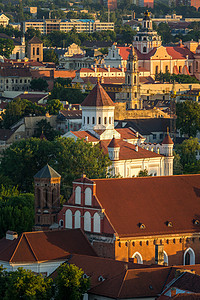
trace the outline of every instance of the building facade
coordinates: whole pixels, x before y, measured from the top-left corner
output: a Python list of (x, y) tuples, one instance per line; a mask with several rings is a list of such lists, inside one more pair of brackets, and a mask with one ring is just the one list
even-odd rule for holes
[(43, 60), (43, 43), (40, 39), (35, 36), (29, 41), (27, 51), (27, 55), (29, 59), (34, 60), (40, 62), (44, 61)]

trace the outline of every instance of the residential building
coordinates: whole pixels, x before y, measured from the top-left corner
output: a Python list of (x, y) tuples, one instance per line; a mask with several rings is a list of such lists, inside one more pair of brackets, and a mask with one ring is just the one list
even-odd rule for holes
[(59, 60), (59, 64), (60, 68), (63, 68), (67, 70), (78, 70), (81, 68), (89, 68), (93, 65), (94, 65), (96, 61), (96, 57), (90, 57), (83, 54), (75, 54), (72, 56), (61, 56)]
[(100, 20), (84, 19), (71, 19), (67, 20), (55, 19), (46, 19), (42, 20), (36, 19), (34, 20), (28, 20), (23, 22), (23, 30), (24, 34), (27, 30), (27, 29), (32, 27), (39, 30), (42, 34), (47, 34), (53, 31), (60, 30), (58, 31), (68, 32), (72, 30), (74, 28), (79, 32), (87, 32), (91, 33), (97, 31), (112, 30), (113, 32), (114, 28), (114, 23), (112, 22), (100, 22)]
[(27, 68), (15, 68), (17, 67), (11, 68), (13, 67), (7, 68), (6, 67), (0, 69), (0, 90), (3, 91), (28, 91), (30, 88), (30, 83), (32, 79), (32, 76), (30, 70)]
[(151, 177), (100, 179), (89, 179), (83, 175), (80, 179), (73, 181), (73, 192), (71, 198), (63, 206), (59, 214), (58, 221), (62, 224), (64, 228), (81, 228), (86, 232), (89, 239), (99, 256), (111, 258), (118, 260), (132, 261), (142, 264), (179, 265), (194, 265), (200, 263), (199, 238), (200, 234), (199, 227), (200, 222), (198, 213), (200, 204), (199, 200), (200, 180), (200, 175), (187, 175)]
[(69, 131), (73, 131), (80, 130), (80, 129), (82, 125), (82, 110), (78, 110), (77, 109), (73, 110), (63, 110), (59, 111), (56, 122), (57, 124), (57, 130), (58, 130), (63, 134), (64, 134)]
[(1, 24), (4, 28), (5, 27), (9, 24), (9, 20), (10, 20), (5, 14), (1, 13), (0, 14), (0, 26)]
[(38, 37), (34, 36), (28, 43), (27, 54), (28, 58), (32, 60), (39, 61), (37, 62), (42, 62), (43, 60), (43, 43)]
[(82, 103), (82, 128), (78, 131), (70, 131), (62, 136), (67, 138), (70, 137), (75, 139), (75, 140), (83, 138), (87, 142), (91, 142), (94, 144), (99, 144), (105, 153), (109, 155), (110, 160), (112, 161), (112, 169), (111, 171), (113, 175), (119, 175), (123, 177), (130, 177), (137, 176), (141, 170), (147, 169), (149, 173), (155, 176), (158, 175), (173, 175), (173, 142), (169, 136), (166, 137), (161, 144), (149, 145), (144, 143), (145, 138), (131, 128), (114, 129), (114, 118), (115, 104), (108, 95), (100, 84), (99, 82)]
[(36, 273), (40, 273), (47, 276), (57, 269), (71, 254), (80, 254), (93, 256), (97, 255), (88, 241), (83, 231), (79, 229), (74, 230), (58, 230), (46, 231), (24, 232), (18, 237), (18, 233), (11, 231), (7, 231), (6, 236), (0, 240), (0, 264), (8, 271), (14, 271), (21, 267), (32, 271)]

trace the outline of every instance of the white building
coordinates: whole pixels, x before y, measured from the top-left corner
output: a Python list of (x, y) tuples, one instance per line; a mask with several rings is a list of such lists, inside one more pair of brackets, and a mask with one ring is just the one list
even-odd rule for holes
[(112, 175), (119, 175), (123, 177), (130, 177), (137, 176), (140, 171), (147, 169), (149, 174), (154, 176), (173, 175), (173, 142), (168, 134), (161, 144), (145, 144), (142, 136), (131, 128), (126, 128), (114, 129), (114, 115), (115, 105), (101, 85), (98, 83), (82, 103), (82, 128), (78, 131), (70, 131), (62, 136), (67, 138), (71, 137), (75, 139), (83, 139), (94, 144), (99, 144), (105, 153), (109, 155), (109, 157), (112, 162)]
[(9, 19), (5, 14), (1, 13), (0, 14), (0, 25), (3, 25), (1, 26), (6, 27), (9, 23)]

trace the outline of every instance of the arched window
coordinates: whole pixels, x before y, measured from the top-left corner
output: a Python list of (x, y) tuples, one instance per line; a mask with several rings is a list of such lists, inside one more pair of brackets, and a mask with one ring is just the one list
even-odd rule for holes
[(76, 211), (74, 216), (75, 220), (74, 228), (81, 228), (81, 214), (79, 210)]
[(71, 210), (68, 209), (65, 214), (65, 228), (72, 229), (72, 214)]
[(38, 206), (40, 209), (41, 201), (41, 192), (39, 188), (37, 188), (37, 194)]
[(133, 258), (135, 263), (142, 264), (143, 264), (143, 260), (141, 254), (139, 252), (135, 252), (132, 257)]
[(130, 76), (128, 74), (127, 79), (127, 84), (130, 84)]
[(100, 215), (97, 213), (94, 214), (93, 225), (93, 231), (97, 233), (100, 233)]
[(166, 252), (164, 251), (163, 250), (164, 256), (164, 263), (167, 267), (168, 265), (168, 256)]
[(179, 73), (182, 73), (182, 66), (179, 66)]
[(87, 124), (89, 124), (89, 117), (87, 117)]
[(39, 47), (37, 47), (37, 55), (39, 55)]
[(105, 117), (104, 120), (104, 124), (107, 124), (107, 117)]
[(92, 124), (95, 124), (95, 117), (92, 117)]
[(84, 230), (87, 231), (91, 231), (91, 216), (89, 212), (85, 212), (84, 217)]
[(135, 76), (134, 76), (134, 83), (135, 85), (137, 81), (137, 77)]
[(110, 116), (109, 118), (109, 124), (113, 123), (112, 122), (112, 120)]
[(135, 109), (137, 109), (137, 104), (135, 104)]
[(62, 227), (63, 227), (63, 222), (62, 218), (59, 222), (59, 226)]
[(97, 123), (101, 124), (101, 117), (99, 117), (99, 122)]
[(146, 53), (147, 52), (147, 48), (145, 47), (143, 47), (143, 52)]
[(78, 185), (75, 189), (75, 204), (81, 204), (81, 187), (79, 186)]
[(85, 193), (85, 205), (90, 205), (91, 207), (92, 203), (92, 192), (91, 188), (86, 188)]
[(195, 263), (195, 254), (192, 248), (188, 248), (184, 253), (184, 260), (183, 264), (186, 265), (194, 265)]

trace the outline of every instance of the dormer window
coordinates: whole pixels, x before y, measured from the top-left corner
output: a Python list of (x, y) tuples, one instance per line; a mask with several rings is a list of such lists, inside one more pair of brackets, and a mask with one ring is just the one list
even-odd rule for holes
[(168, 227), (173, 227), (173, 225), (171, 221), (167, 221), (166, 224)]
[(146, 228), (145, 224), (141, 223), (139, 223), (139, 228), (141, 229), (145, 229)]
[(199, 225), (200, 223), (200, 221), (198, 219), (194, 219), (196, 220), (193, 220), (193, 224), (195, 225)]
[(98, 281), (103, 282), (105, 280), (101, 275), (98, 277)]

